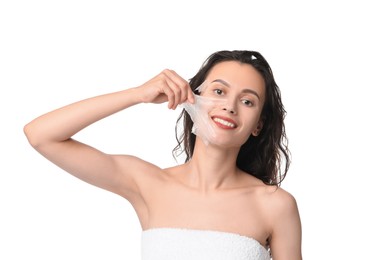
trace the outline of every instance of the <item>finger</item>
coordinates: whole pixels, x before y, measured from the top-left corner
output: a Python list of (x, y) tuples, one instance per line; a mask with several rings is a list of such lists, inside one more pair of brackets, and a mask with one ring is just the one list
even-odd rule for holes
[(168, 83), (165, 83), (163, 87), (162, 88), (161, 92), (165, 94), (167, 96), (168, 102), (168, 107), (169, 109), (173, 108), (173, 107), (175, 103), (175, 94), (171, 88), (169, 87)]
[(187, 99), (187, 94), (185, 90), (184, 91), (184, 86), (178, 85), (182, 83), (180, 83), (175, 81), (175, 78), (170, 78), (171, 74), (167, 72), (165, 72), (165, 79), (167, 83), (170, 88), (174, 93), (174, 103), (172, 107), (172, 109), (176, 109), (176, 107)]
[(190, 84), (189, 87), (190, 92), (189, 90), (188, 92), (188, 101), (192, 104), (194, 104), (195, 100), (194, 94), (190, 87)]
[(180, 97), (178, 104), (185, 102), (190, 99), (191, 100), (193, 96), (192, 94), (193, 94), (191, 89), (187, 81), (185, 80), (174, 71), (172, 70), (166, 70), (165, 73), (169, 78), (171, 80), (178, 86), (181, 92)]
[(172, 110), (173, 108), (174, 110), (181, 101), (181, 98), (182, 92), (179, 86), (175, 83), (169, 79), (166, 79), (168, 86), (169, 87), (172, 92), (173, 90), (174, 98), (174, 102), (172, 106)]
[(169, 103), (168, 107), (171, 109), (175, 109), (180, 99), (180, 92), (181, 92), (176, 84), (165, 75), (164, 76), (164, 84), (165, 84), (164, 88), (165, 88), (164, 90), (166, 93), (167, 94)]

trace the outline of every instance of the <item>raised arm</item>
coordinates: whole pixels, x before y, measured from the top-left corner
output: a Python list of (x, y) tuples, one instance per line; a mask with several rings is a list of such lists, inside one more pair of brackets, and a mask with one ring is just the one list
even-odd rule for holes
[(141, 182), (145, 173), (157, 169), (157, 167), (132, 156), (106, 154), (92, 147), (72, 139), (72, 136), (89, 125), (115, 113), (134, 105), (141, 103), (157, 103), (168, 102), (168, 108), (175, 109), (181, 103), (189, 100), (193, 101), (193, 95), (187, 82), (172, 70), (165, 70), (149, 81), (138, 87), (99, 96), (83, 100), (52, 111), (33, 120), (24, 127), (24, 131), (30, 143), (35, 149), (49, 160), (63, 169), (80, 179), (94, 185), (118, 194), (130, 200), (139, 195)]

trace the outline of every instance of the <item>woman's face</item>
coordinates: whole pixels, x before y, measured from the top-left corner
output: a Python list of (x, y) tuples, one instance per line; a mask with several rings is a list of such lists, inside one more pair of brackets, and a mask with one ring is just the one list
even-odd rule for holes
[(260, 118), (265, 98), (265, 83), (260, 73), (250, 65), (234, 61), (226, 61), (217, 64), (211, 69), (205, 81), (205, 85), (201, 91), (201, 97), (209, 97), (221, 100), (218, 104), (208, 111), (209, 117), (212, 121), (210, 122), (214, 127), (216, 133), (216, 137), (215, 143), (226, 147), (239, 147), (246, 142), (251, 134), (256, 135), (260, 132), (262, 125)]

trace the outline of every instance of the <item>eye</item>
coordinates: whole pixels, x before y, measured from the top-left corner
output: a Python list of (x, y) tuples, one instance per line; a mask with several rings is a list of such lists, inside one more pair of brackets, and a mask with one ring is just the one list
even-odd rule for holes
[(241, 100), (243, 104), (247, 106), (251, 107), (255, 104), (251, 101), (246, 99), (242, 99), (244, 100)]
[(223, 90), (219, 89), (214, 89), (213, 92), (218, 95), (223, 95), (224, 94)]

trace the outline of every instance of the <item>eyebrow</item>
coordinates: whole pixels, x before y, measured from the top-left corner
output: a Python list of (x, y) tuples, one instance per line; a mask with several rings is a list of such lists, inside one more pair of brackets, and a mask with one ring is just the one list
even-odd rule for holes
[[(260, 101), (260, 98), (259, 94), (255, 91), (251, 89), (243, 89), (242, 92), (245, 93), (249, 93), (255, 95)], [(232, 86), (229, 83), (221, 79), (216, 79), (214, 80), (210, 83), (218, 82), (230, 88)]]

